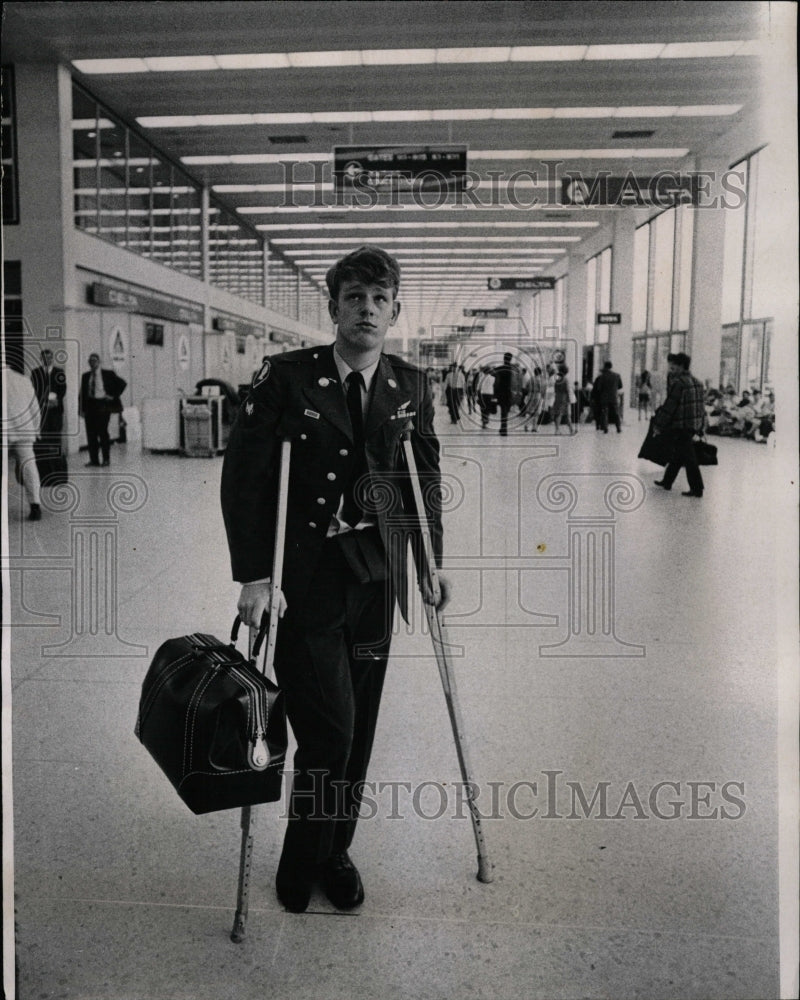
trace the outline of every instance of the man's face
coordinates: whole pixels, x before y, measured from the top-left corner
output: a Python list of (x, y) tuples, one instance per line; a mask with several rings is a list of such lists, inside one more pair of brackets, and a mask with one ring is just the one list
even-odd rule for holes
[(98, 369), (100, 364), (100, 359), (96, 354), (92, 354), (89, 358), (89, 365), (93, 372)]
[(329, 300), (329, 311), (332, 319), (338, 326), (337, 337), (345, 346), (357, 351), (368, 351), (382, 345), (389, 327), (394, 325), (400, 312), (400, 303), (395, 300), (392, 288), (376, 284), (366, 284), (356, 279), (342, 282), (337, 301)]
[(683, 371), (682, 367), (678, 364), (673, 362), (668, 362), (668, 370), (671, 375), (675, 375), (679, 374)]
[(43, 351), (41, 357), (42, 355), (42, 361), (45, 366), (48, 367), (53, 364), (53, 353), (50, 351)]

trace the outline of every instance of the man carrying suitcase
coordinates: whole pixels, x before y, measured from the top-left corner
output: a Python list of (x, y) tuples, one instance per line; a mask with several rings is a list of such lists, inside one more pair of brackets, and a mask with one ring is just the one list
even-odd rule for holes
[[(304, 912), (316, 881), (338, 909), (357, 907), (364, 899), (363, 884), (349, 856), (371, 751), (391, 637), (395, 600), (407, 616), (407, 547), (421, 542), (408, 515), (414, 510), (400, 439), (408, 429), (422, 487), (435, 562), (441, 563), (442, 531), (439, 498), (439, 446), (433, 430), (433, 401), (424, 373), (398, 358), (382, 354), (384, 338), (399, 316), (399, 265), (381, 249), (363, 246), (338, 262), (328, 271), (329, 311), (336, 328), (336, 343), (265, 359), (233, 426), (223, 465), (221, 498), (234, 579), (243, 584), (238, 606), (243, 622), (257, 626), (269, 602), (281, 438), (291, 438), (292, 454), (283, 574), (284, 615), (278, 632), (275, 667), (297, 744), (289, 820), (276, 880), (277, 895), (288, 911)], [(441, 609), (449, 599), (449, 582), (440, 575)]]

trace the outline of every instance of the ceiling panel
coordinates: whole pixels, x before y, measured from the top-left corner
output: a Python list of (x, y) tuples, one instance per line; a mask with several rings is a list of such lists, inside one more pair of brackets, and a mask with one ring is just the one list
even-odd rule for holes
[[(334, 145), (434, 145), (454, 142), (490, 156), (468, 162), (485, 179), (491, 171), (506, 177), (526, 170), (548, 180), (541, 158), (506, 159), (501, 151), (616, 150), (616, 157), (563, 156), (562, 170), (648, 176), (664, 168), (675, 169), (716, 148), (729, 130), (745, 130), (760, 115), (760, 61), (752, 55), (702, 58), (424, 64), (400, 66), (126, 73), (82, 76), (83, 84), (131, 124), (143, 116), (288, 113), (309, 116), (312, 112), (521, 108), (602, 108), (738, 104), (742, 110), (727, 115), (578, 118), (335, 124), (311, 122), (143, 129), (149, 140), (174, 158), (239, 154), (315, 154), (324, 169), (301, 164), (293, 169), (296, 181), (330, 177), (330, 155)], [(301, 2), (5, 3), (2, 60), (124, 58), (337, 50), (453, 48), (657, 43), (747, 40), (759, 38), (768, 22), (769, 4), (742, 2)], [(433, 272), (434, 249), (444, 250), (485, 289), (473, 296), (472, 305), (491, 304), (507, 295), (485, 291), (491, 265), (467, 263), (466, 248), (528, 248), (521, 238), (543, 238), (530, 244), (531, 256), (514, 257), (517, 265), (533, 267), (535, 247), (575, 248), (593, 229), (577, 229), (563, 223), (602, 220), (602, 212), (565, 209), (552, 203), (558, 188), (538, 192), (539, 206), (524, 208), (535, 192), (519, 186), (519, 208), (443, 207), (436, 211), (402, 207), (274, 211), (292, 200), (281, 191), (223, 191), (220, 197), (271, 238), (283, 240), (276, 248), (304, 267), (302, 250), (325, 245), (326, 259), (355, 245), (342, 242), (343, 236), (412, 250), (440, 287), (438, 305), (406, 309), (405, 329), (460, 318), (465, 296), (446, 290), (444, 272)], [(194, 178), (212, 186), (283, 184), (285, 169), (280, 164), (187, 164)], [(403, 286), (409, 304), (428, 294), (429, 281), (409, 276)], [(686, 149), (690, 158), (632, 155), (641, 150)], [(652, 136), (614, 138), (615, 130), (652, 131)], [(532, 225), (539, 220), (559, 223), (545, 230)], [(454, 228), (431, 227), (441, 221), (458, 223)], [(437, 234), (437, 243), (411, 241)], [(316, 200), (331, 201), (327, 186)], [(312, 237), (326, 244), (299, 243)]]

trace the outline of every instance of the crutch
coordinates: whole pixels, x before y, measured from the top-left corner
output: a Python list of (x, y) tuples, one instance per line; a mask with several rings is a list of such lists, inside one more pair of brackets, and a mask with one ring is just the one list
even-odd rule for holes
[(405, 458), (412, 485), (414, 500), (422, 537), (421, 551), (416, 554), (419, 584), (425, 581), (433, 598), (432, 604), (425, 600), (427, 595), (422, 594), (423, 602), (454, 736), (456, 750), (476, 841), (478, 866), (477, 880), (489, 884), (493, 879), (493, 866), (489, 859), (481, 825), (481, 819), (475, 799), (475, 787), (471, 779), (462, 719), (456, 691), (454, 674), (448, 658), (448, 640), (438, 612), (438, 605), (441, 594), (425, 507), (423, 502), (417, 467), (409, 432), (405, 431), (402, 439)]
[[(279, 483), (271, 594), (268, 613), (269, 621), (263, 668), (265, 674), (271, 672), (273, 667), (278, 626), (287, 515), (291, 442), (287, 437), (281, 443)], [(255, 818), (253, 806), (244, 806), (241, 811), (241, 844), (236, 912), (230, 937), (233, 942), (241, 944), (245, 935), (249, 897), (249, 885), (252, 859)], [(249, 636), (250, 652), (258, 630), (251, 627)]]

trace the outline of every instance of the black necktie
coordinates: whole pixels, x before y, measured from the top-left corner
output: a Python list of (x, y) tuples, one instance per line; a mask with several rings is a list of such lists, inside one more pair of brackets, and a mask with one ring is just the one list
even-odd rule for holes
[(96, 372), (92, 372), (90, 383), (90, 398), (96, 398), (97, 392), (97, 379)]
[[(360, 372), (351, 372), (347, 378), (347, 405), (353, 432), (355, 463), (350, 481), (344, 492), (342, 519), (355, 528), (361, 519), (364, 506), (359, 502), (357, 484), (367, 471), (364, 437), (362, 398), (361, 392), (364, 381)], [(364, 483), (360, 485), (363, 492)]]

